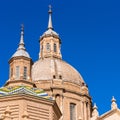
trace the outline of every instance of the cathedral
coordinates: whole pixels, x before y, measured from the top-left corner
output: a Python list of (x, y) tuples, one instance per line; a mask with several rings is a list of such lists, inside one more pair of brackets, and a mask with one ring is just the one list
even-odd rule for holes
[(117, 106), (114, 96), (111, 101), (111, 108), (112, 109), (101, 115), (99, 114), (96, 104), (93, 105), (91, 97), (87, 86), (79, 72), (76, 69), (66, 62), (62, 60), (61, 47), (61, 40), (57, 32), (53, 29), (52, 20), (52, 13), (51, 6), (49, 6), (49, 12), (48, 27), (46, 31), (41, 35), (39, 40), (40, 48), (39, 57), (37, 61), (33, 62), (30, 56), (25, 47), (24, 38), (24, 27), (22, 24), (21, 28), (20, 41), (17, 49), (11, 57), (9, 61), (9, 77), (4, 86), (0, 88), (0, 120), (120, 120), (120, 110)]

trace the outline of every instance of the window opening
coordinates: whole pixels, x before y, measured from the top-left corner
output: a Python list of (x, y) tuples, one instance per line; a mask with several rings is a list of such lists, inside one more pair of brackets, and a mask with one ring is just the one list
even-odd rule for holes
[(47, 51), (50, 51), (50, 44), (48, 43), (47, 42), (46, 47)]
[(70, 120), (76, 120), (76, 104), (72, 103), (70, 103)]
[(24, 67), (24, 79), (27, 79), (27, 67)]
[(62, 79), (62, 77), (63, 76), (59, 75), (59, 79)]
[(54, 52), (57, 52), (57, 47), (55, 43), (54, 44)]
[(14, 76), (13, 75), (13, 68), (11, 68), (10, 71), (10, 77)]
[(55, 77), (57, 76), (53, 75), (53, 79), (57, 78)]
[(16, 66), (16, 77), (18, 80), (19, 76), (19, 66)]

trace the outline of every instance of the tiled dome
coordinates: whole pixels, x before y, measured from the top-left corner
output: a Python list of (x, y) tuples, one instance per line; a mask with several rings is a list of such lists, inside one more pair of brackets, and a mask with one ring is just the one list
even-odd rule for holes
[(45, 59), (40, 59), (36, 62), (33, 64), (32, 69), (32, 80), (35, 81), (44, 80), (42, 81), (46, 80), (59, 79), (63, 79), (61, 80), (66, 81), (78, 84), (80, 85), (84, 83), (84, 80), (83, 79), (77, 70), (67, 63), (60, 59), (54, 58), (43, 58)]
[(14, 57), (23, 56), (29, 58), (30, 58), (30, 56), (27, 51), (23, 50), (24, 49), (20, 49), (18, 50), (13, 54), (12, 59)]

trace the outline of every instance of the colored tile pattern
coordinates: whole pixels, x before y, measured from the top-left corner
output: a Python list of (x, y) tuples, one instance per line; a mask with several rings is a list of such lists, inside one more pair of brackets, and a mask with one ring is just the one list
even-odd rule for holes
[(42, 89), (37, 88), (26, 86), (21, 86), (23, 85), (19, 86), (14, 86), (10, 87), (12, 86), (8, 87), (1, 87), (0, 90), (0, 96), (4, 96), (16, 94), (23, 93), (35, 96), (40, 97), (51, 100), (53, 100), (53, 99), (50, 95), (49, 97), (47, 93), (44, 93), (46, 92)]

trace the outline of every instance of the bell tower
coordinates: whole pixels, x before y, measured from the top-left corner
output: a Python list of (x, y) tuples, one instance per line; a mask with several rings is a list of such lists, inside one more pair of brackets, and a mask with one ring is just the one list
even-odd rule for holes
[(20, 42), (16, 52), (13, 55), (10, 59), (9, 62), (10, 67), (9, 72), (9, 79), (6, 84), (7, 85), (19, 85), (23, 84), (21, 85), (25, 84), (26, 86), (26, 84), (33, 85), (31, 77), (31, 69), (33, 62), (32, 64), (32, 59), (31, 59), (29, 54), (28, 53), (25, 48), (24, 39), (24, 27), (22, 24), (21, 27)]
[(61, 59), (62, 57), (60, 51), (61, 40), (60, 40), (59, 36), (54, 30), (52, 24), (52, 14), (51, 5), (49, 5), (49, 9), (48, 14), (49, 12), (48, 28), (46, 32), (44, 32), (44, 33), (40, 38), (40, 49), (39, 58), (43, 59), (46, 58), (50, 57), (54, 58), (58, 58)]

